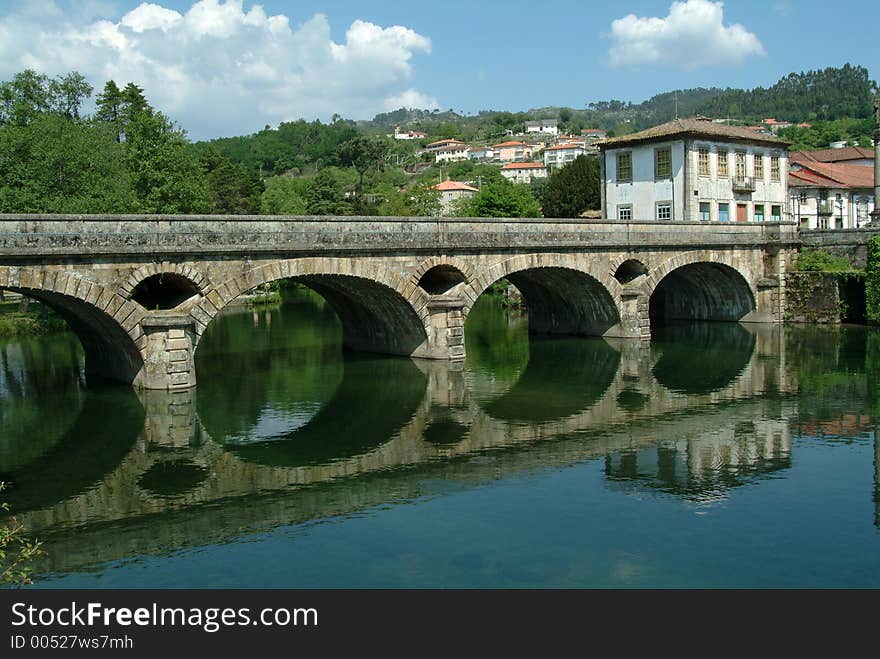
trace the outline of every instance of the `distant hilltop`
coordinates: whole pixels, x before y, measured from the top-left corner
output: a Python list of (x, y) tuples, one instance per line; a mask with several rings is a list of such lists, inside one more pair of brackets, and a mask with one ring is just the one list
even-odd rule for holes
[(518, 112), (484, 110), (475, 115), (468, 115), (449, 110), (400, 109), (377, 115), (371, 120), (357, 122), (358, 127), (369, 132), (389, 133), (397, 127), (413, 130), (428, 129), (444, 123), (453, 123), (460, 126), (493, 124), (505, 129), (523, 125), (526, 121), (557, 119), (573, 132), (592, 126), (614, 131), (625, 124), (628, 130), (639, 130), (680, 117), (700, 115), (729, 119), (739, 123), (757, 123), (768, 117), (794, 124), (813, 121), (871, 117), (872, 111), (872, 81), (865, 67), (846, 64), (842, 67), (788, 74), (771, 86), (748, 89), (720, 88), (699, 88), (675, 90), (658, 94), (640, 103), (606, 100), (586, 103), (583, 109), (550, 106)]

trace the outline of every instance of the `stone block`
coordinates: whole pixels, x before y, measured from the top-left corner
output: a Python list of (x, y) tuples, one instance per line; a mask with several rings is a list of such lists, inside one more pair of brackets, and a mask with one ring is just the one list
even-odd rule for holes
[(168, 377), (171, 385), (174, 386), (178, 386), (189, 385), (190, 381), (189, 372), (179, 372), (177, 373), (170, 373)]
[(168, 330), (168, 339), (181, 339), (185, 338), (185, 330), (177, 328), (173, 328)]
[(166, 341), (166, 350), (171, 351), (188, 351), (190, 347), (190, 343), (188, 339), (184, 338), (168, 338)]
[(189, 359), (189, 351), (184, 349), (178, 349), (176, 350), (171, 350), (167, 352), (167, 358), (169, 362), (188, 361)]
[(175, 362), (168, 363), (167, 372), (170, 373), (174, 373), (189, 372), (190, 368), (190, 364), (186, 361), (179, 361)]

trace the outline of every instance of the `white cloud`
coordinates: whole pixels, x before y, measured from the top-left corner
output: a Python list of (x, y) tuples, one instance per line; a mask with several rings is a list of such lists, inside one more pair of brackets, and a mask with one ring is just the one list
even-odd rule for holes
[(396, 110), (400, 108), (406, 108), (410, 109), (414, 108), (425, 109), (439, 109), (440, 105), (438, 101), (435, 97), (424, 94), (414, 89), (408, 89), (400, 94), (388, 97), (384, 102), (384, 108), (389, 111)]
[(672, 3), (669, 13), (665, 18), (641, 17), (631, 14), (612, 22), (610, 36), (612, 44), (609, 50), (609, 62), (614, 67), (634, 67), (644, 65), (665, 65), (688, 70), (714, 65), (737, 64), (753, 55), (764, 56), (765, 50), (757, 36), (739, 24), (724, 25), (723, 3), (706, 0), (687, 0)]
[(150, 102), (186, 127), (194, 137), (240, 134), (257, 130), (264, 125), (302, 117), (327, 119), (335, 113), (352, 118), (369, 118), (375, 113), (399, 107), (440, 107), (435, 98), (412, 87), (412, 56), (431, 52), (430, 39), (404, 26), (383, 27), (358, 19), (350, 25), (342, 42), (334, 42), (327, 18), (319, 13), (293, 28), (287, 15), (268, 16), (261, 5), (244, 6), (243, 0), (199, 0), (183, 13), (146, 1), (120, 18), (105, 14), (103, 20), (85, 19), (81, 13), (64, 13), (48, 2), (52, 12), (40, 14), (24, 9), (0, 17), (0, 80), (28, 67), (53, 76), (76, 70), (86, 75), (98, 90), (112, 77), (120, 86), (132, 81), (144, 88)]

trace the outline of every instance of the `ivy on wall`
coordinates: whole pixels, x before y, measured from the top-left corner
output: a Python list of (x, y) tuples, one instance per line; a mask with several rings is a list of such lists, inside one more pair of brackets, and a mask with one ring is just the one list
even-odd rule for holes
[(869, 324), (880, 325), (880, 236), (874, 236), (868, 241), (867, 250), (867, 260), (865, 282), (866, 317)]

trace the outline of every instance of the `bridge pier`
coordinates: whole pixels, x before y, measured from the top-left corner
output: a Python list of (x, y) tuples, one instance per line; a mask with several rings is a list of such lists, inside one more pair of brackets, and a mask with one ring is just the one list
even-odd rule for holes
[(465, 300), (462, 296), (442, 295), (433, 295), (427, 304), (428, 317), (425, 329), (427, 336), (427, 342), (411, 356), (432, 359), (459, 361), (465, 359), (464, 324), (465, 320), (464, 315)]
[(631, 288), (622, 291), (619, 311), (620, 321), (602, 335), (607, 338), (622, 338), (650, 340), (649, 300), (643, 291)]
[(189, 389), (196, 385), (196, 377), (194, 361), (195, 333), (194, 319), (190, 315), (171, 312), (150, 312), (140, 321), (146, 337), (145, 346), (143, 350), (143, 367), (135, 378), (134, 385), (143, 389), (173, 391)]

